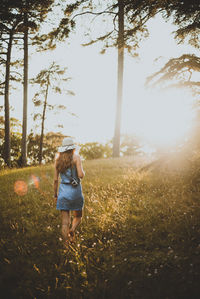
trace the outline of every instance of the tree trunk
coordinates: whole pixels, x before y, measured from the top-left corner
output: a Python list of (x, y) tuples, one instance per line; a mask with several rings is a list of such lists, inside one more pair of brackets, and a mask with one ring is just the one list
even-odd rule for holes
[(21, 150), (22, 166), (26, 166), (27, 160), (27, 109), (28, 89), (28, 16), (27, 12), (25, 12), (24, 17), (24, 26), (25, 30), (24, 33), (24, 73), (23, 92), (23, 115), (22, 134), (22, 143)]
[(119, 7), (118, 16), (118, 29), (119, 27), (118, 36), (118, 71), (117, 92), (117, 100), (116, 113), (115, 126), (115, 130), (113, 142), (113, 157), (119, 157), (120, 153), (120, 137), (121, 119), (122, 103), (123, 83), (123, 79), (124, 59), (124, 1), (122, 0), (118, 0), (118, 9)]
[(49, 73), (47, 80), (47, 84), (45, 96), (43, 111), (42, 119), (41, 130), (40, 140), (39, 151), (38, 157), (39, 163), (40, 165), (42, 162), (42, 155), (43, 147), (44, 131), (44, 125), (46, 112), (47, 100), (48, 95), (49, 83), (49, 78), (50, 74)]
[(10, 110), (9, 103), (9, 90), (10, 72), (11, 53), (13, 37), (13, 31), (10, 31), (9, 41), (8, 45), (6, 62), (6, 66), (5, 83), (5, 142), (4, 147), (5, 145), (4, 151), (5, 155), (4, 158), (5, 162), (9, 168), (11, 166), (11, 162), (10, 149), (11, 148), (10, 143), (10, 113), (9, 108)]

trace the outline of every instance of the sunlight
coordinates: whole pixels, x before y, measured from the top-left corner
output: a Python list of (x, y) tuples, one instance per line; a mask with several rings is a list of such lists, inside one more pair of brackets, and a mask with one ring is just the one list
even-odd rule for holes
[(168, 148), (183, 143), (189, 133), (189, 129), (191, 128), (194, 114), (192, 107), (192, 100), (185, 91), (175, 90), (157, 92), (143, 92), (142, 97), (140, 94), (139, 100), (132, 102), (132, 112), (131, 117), (132, 121), (130, 120), (126, 122), (127, 130), (134, 128), (136, 134), (138, 135), (146, 142), (157, 147), (166, 147)]

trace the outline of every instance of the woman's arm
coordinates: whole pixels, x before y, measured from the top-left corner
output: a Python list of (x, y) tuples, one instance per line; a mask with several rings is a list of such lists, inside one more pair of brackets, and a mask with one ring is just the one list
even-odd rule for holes
[(79, 155), (75, 155), (75, 161), (74, 161), (76, 165), (78, 177), (81, 179), (85, 176), (85, 173), (83, 169), (81, 159)]
[(55, 161), (54, 175), (54, 197), (57, 198), (58, 183), (58, 179), (59, 173), (56, 168), (56, 163)]

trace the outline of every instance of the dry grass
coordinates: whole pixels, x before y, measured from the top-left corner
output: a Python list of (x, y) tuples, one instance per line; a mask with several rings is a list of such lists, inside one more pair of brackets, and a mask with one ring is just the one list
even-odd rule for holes
[[(0, 274), (2, 298), (133, 298), (169, 298), (199, 298), (199, 275), (200, 231), (199, 218), (200, 214), (199, 197), (200, 189), (196, 182), (198, 176), (196, 170), (197, 166), (193, 167), (193, 172), (184, 173), (162, 173), (158, 170), (152, 171), (137, 171), (139, 165), (133, 158), (125, 159), (114, 159), (90, 161), (84, 163), (86, 174), (83, 185), (85, 199), (84, 216), (77, 238), (76, 244), (72, 246), (66, 251), (59, 240), (60, 234), (60, 221), (59, 212), (55, 210), (55, 204), (52, 197), (53, 183), (53, 166), (49, 166), (29, 168), (21, 170), (6, 171), (0, 175), (1, 194), (1, 237), (0, 242), (1, 270)], [(27, 194), (23, 196), (17, 195), (12, 188), (17, 180), (24, 180), (28, 187)]]

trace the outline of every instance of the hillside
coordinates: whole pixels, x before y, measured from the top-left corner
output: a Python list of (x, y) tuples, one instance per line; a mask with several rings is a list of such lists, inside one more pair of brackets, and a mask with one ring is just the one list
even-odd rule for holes
[(138, 166), (133, 158), (95, 160), (83, 162), (86, 174), (82, 183), (85, 200), (84, 215), (82, 223), (78, 230), (77, 241), (66, 250), (60, 240), (60, 214), (56, 211), (53, 196), (53, 165), (0, 172), (0, 232), (0, 258), (1, 262), (0, 281), (1, 298), (113, 298), (156, 299), (199, 298), (200, 288), (199, 284), (200, 266), (200, 225), (199, 178), (198, 164), (192, 163), (192, 170), (171, 172), (159, 171), (158, 166), (152, 171), (148, 169), (138, 170)]

